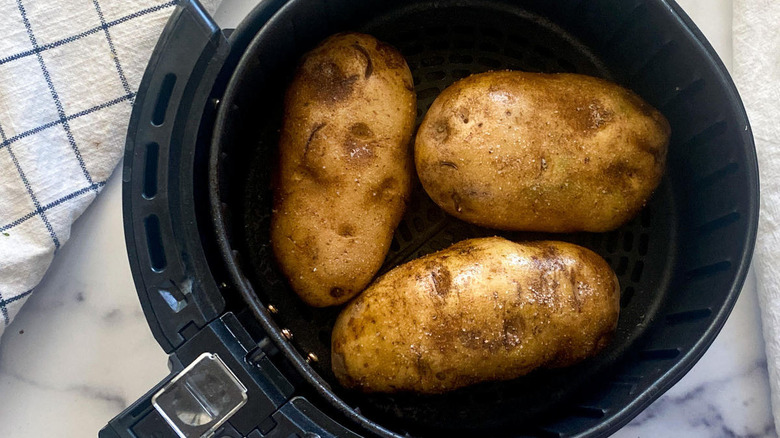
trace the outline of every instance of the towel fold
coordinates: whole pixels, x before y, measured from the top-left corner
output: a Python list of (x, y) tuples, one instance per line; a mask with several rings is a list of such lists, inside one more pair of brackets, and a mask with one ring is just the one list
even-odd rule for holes
[[(0, 5), (0, 28), (4, 34), (0, 41), (0, 336), (42, 278), (58, 249), (68, 241), (72, 224), (97, 196), (116, 166), (123, 152), (126, 130), (137, 89), (156, 42), (177, 1), (151, 0), (5, 0)], [(213, 13), (220, 0), (201, 0), (205, 7)]]
[(759, 231), (754, 260), (762, 322), (767, 357), (775, 424), (780, 426), (780, 264), (776, 263), (780, 255), (780, 0), (734, 0), (733, 21), (734, 61), (733, 75), (748, 113), (754, 135), (758, 155), (761, 184), (761, 208)]

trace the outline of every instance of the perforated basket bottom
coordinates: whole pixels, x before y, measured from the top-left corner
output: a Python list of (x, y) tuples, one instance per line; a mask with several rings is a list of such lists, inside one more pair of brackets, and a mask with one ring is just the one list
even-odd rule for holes
[[(621, 313), (617, 333), (611, 345), (597, 357), (567, 369), (538, 371), (511, 382), (481, 384), (439, 396), (418, 396), (409, 394), (364, 396), (340, 390), (330, 369), (330, 331), (340, 309), (311, 309), (296, 298), (275, 266), (269, 242), (270, 202), (268, 157), (274, 155), (280, 114), (266, 119), (264, 138), (256, 152), (255, 163), (245, 194), (244, 239), (248, 246), (241, 252), (248, 258), (246, 270), (266, 304), (272, 304), (280, 311), (274, 317), (280, 326), (288, 328), (294, 335), (293, 342), (304, 357), (311, 352), (319, 358), (315, 368), (347, 402), (360, 408), (362, 413), (382, 424), (392, 424), (394, 429), (413, 433), (448, 430), (469, 434), (476, 430), (506, 430), (507, 426), (520, 425), (544, 412), (549, 412), (610, 367), (641, 334), (663, 300), (674, 255), (673, 244), (676, 225), (671, 189), (666, 178), (639, 216), (618, 230), (604, 234), (558, 234), (497, 232), (467, 224), (447, 215), (432, 202), (417, 182), (407, 213), (396, 232), (391, 248), (381, 272), (464, 239), (481, 236), (500, 235), (515, 241), (541, 239), (564, 240), (588, 247), (604, 257), (617, 273), (621, 286)], [(413, 73), (418, 99), (418, 123), (439, 92), (455, 81), (471, 74), (495, 69), (511, 69), (539, 72), (576, 72), (622, 81), (598, 62), (598, 58), (561, 29), (544, 20), (520, 10), (494, 12), (488, 9), (450, 8), (433, 11), (410, 8), (374, 20), (360, 29), (398, 47), (406, 58)]]

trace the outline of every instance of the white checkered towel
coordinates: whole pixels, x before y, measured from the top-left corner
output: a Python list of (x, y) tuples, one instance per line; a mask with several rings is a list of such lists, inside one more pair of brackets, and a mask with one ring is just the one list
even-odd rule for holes
[[(167, 19), (178, 1), (152, 0), (0, 0), (0, 159), (0, 335), (42, 278), (58, 249), (69, 239), (71, 225), (95, 198), (113, 171), (123, 152), (124, 139), (135, 95), (154, 46)], [(212, 13), (221, 0), (201, 0)]]

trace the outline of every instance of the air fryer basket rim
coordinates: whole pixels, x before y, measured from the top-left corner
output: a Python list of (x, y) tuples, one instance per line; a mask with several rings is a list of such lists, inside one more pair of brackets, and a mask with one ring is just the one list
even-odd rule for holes
[(748, 153), (746, 163), (747, 173), (753, 177), (749, 193), (749, 203), (748, 238), (742, 252), (734, 281), (731, 286), (724, 306), (719, 309), (712, 323), (705, 331), (696, 345), (674, 366), (667, 373), (673, 377), (661, 379), (657, 387), (649, 389), (635, 399), (636, 414), (627, 418), (611, 430), (616, 430), (626, 424), (680, 380), (702, 357), (719, 333), (726, 322), (744, 285), (751, 263), (758, 231), (760, 200), (760, 186), (758, 162), (752, 130), (743, 102), (733, 81), (723, 61), (701, 31), (679, 5), (673, 0), (657, 0), (668, 6), (670, 11), (677, 20), (681, 22), (683, 29), (690, 34), (700, 49), (709, 55), (709, 59), (715, 64), (721, 86), (729, 95), (729, 100), (738, 107), (740, 116), (744, 119), (743, 146)]
[[(592, 432), (607, 433), (616, 430), (624, 425), (673, 385), (699, 360), (721, 329), (734, 305), (747, 275), (755, 242), (758, 220), (758, 166), (752, 136), (742, 102), (730, 77), (714, 50), (680, 7), (670, 0), (652, 0), (667, 7), (668, 18), (686, 31), (713, 64), (718, 76), (720, 88), (726, 91), (730, 100), (738, 109), (738, 115), (745, 120), (745, 129), (740, 146), (744, 148), (748, 159), (744, 165), (752, 180), (749, 197), (747, 240), (742, 250), (733, 281), (724, 305), (718, 309), (709, 325), (697, 343), (651, 387), (636, 396), (631, 403), (617, 414), (608, 418)], [(280, 329), (254, 290), (250, 281), (243, 273), (230, 244), (220, 203), (219, 189), (220, 149), (219, 135), (215, 135), (211, 147), (209, 175), (211, 211), (220, 248), (232, 279), (249, 307), (274, 341), (301, 373), (306, 380), (323, 398), (336, 407), (352, 421), (366, 430), (380, 435), (395, 436), (399, 435), (356, 412), (332, 391), (329, 385), (284, 337)], [(215, 132), (219, 133), (226, 123), (230, 113), (226, 109), (239, 91), (236, 80), (246, 73), (248, 63), (263, 34), (273, 27), (282, 25), (285, 14), (302, 1), (292, 0), (287, 3), (276, 13), (253, 39), (230, 80), (219, 108), (215, 125)]]

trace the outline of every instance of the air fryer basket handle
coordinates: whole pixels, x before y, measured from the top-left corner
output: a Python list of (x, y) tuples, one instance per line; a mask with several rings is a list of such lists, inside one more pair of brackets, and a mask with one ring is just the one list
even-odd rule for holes
[[(214, 84), (230, 51), (230, 44), (221, 31), (197, 0), (183, 0), (172, 14), (159, 40), (139, 88), (128, 130), (123, 173), (123, 200), (125, 231), (130, 264), (141, 304), (154, 337), (166, 352), (171, 352), (224, 310), (224, 300), (209, 271), (202, 248), (196, 247), (199, 240), (193, 202), (194, 182), (185, 178), (178, 178), (178, 174), (191, 175), (201, 122), (213, 108), (211, 95)], [(181, 257), (182, 248), (190, 255), (186, 260)]]
[[(205, 327), (178, 349), (170, 358), (172, 373), (141, 398), (112, 420), (99, 434), (99, 438), (179, 438), (176, 433), (153, 404), (153, 397), (161, 391), (167, 391), (169, 383), (187, 373), (195, 378), (188, 381), (195, 382), (200, 377), (194, 367), (188, 366), (202, 358), (205, 352), (218, 359), (245, 391), (246, 400), (242, 407), (221, 417), (225, 422), (215, 430), (215, 436), (222, 438), (287, 438), (292, 436), (329, 438), (361, 438), (328, 417), (303, 397), (294, 397), (294, 386), (284, 377), (269, 356), (275, 354), (275, 348), (267, 337), (256, 343), (233, 313), (228, 312)], [(178, 402), (160, 407), (171, 418), (179, 417), (186, 424), (193, 425), (185, 419), (195, 418), (187, 408), (187, 404)], [(225, 391), (203, 397), (211, 407), (225, 397)]]

